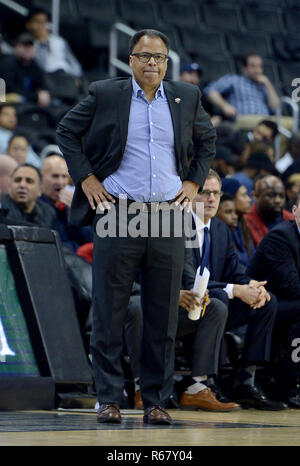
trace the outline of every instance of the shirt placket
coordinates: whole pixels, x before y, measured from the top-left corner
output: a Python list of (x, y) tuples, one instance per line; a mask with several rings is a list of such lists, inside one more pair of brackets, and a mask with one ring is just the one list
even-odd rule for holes
[(156, 197), (157, 191), (156, 185), (157, 181), (157, 175), (156, 171), (157, 163), (157, 155), (154, 146), (155, 138), (154, 133), (153, 110), (154, 100), (150, 103), (148, 103), (148, 112), (149, 134), (149, 143), (150, 165), (150, 200)]

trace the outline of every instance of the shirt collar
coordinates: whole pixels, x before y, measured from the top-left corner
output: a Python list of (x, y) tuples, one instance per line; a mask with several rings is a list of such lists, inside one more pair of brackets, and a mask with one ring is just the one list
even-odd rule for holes
[[(133, 94), (136, 96), (134, 97), (138, 97), (145, 94), (143, 90), (138, 84), (134, 78), (132, 78)], [(162, 99), (165, 95), (164, 89), (163, 82), (161, 82), (159, 87), (156, 92), (155, 97), (156, 100), (158, 97), (162, 97)]]
[(193, 210), (191, 211), (195, 222), (197, 231), (205, 230), (203, 229), (206, 227), (208, 228), (208, 232), (209, 230), (210, 232), (211, 220), (210, 218), (207, 224), (204, 224), (199, 217), (197, 217)]

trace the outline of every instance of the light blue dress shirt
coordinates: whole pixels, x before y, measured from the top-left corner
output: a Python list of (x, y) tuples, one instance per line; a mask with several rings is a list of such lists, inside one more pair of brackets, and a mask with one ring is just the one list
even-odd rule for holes
[(154, 202), (172, 200), (182, 187), (182, 182), (177, 172), (174, 145), (174, 136), (172, 120), (168, 103), (164, 90), (163, 83), (161, 83), (152, 102), (148, 102), (144, 92), (133, 78), (132, 80), (133, 90), (130, 111), (127, 142), (120, 167), (103, 181), (103, 185), (108, 192), (116, 197), (127, 197), (138, 202)]

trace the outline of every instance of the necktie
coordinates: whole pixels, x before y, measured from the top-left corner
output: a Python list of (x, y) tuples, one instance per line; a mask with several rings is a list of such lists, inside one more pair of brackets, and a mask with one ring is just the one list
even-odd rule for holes
[(201, 276), (203, 272), (205, 267), (208, 267), (209, 262), (210, 250), (210, 242), (208, 230), (208, 227), (205, 227), (204, 230), (204, 239), (202, 251), (201, 265), (200, 270), (200, 272)]

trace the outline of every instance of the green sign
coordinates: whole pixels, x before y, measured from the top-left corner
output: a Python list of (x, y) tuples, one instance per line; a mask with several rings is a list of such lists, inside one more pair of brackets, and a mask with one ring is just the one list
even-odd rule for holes
[(8, 260), (6, 250), (4, 245), (0, 244), (0, 376), (40, 376), (39, 372), (31, 343), (26, 322), (21, 308), (16, 289), (14, 278)]

